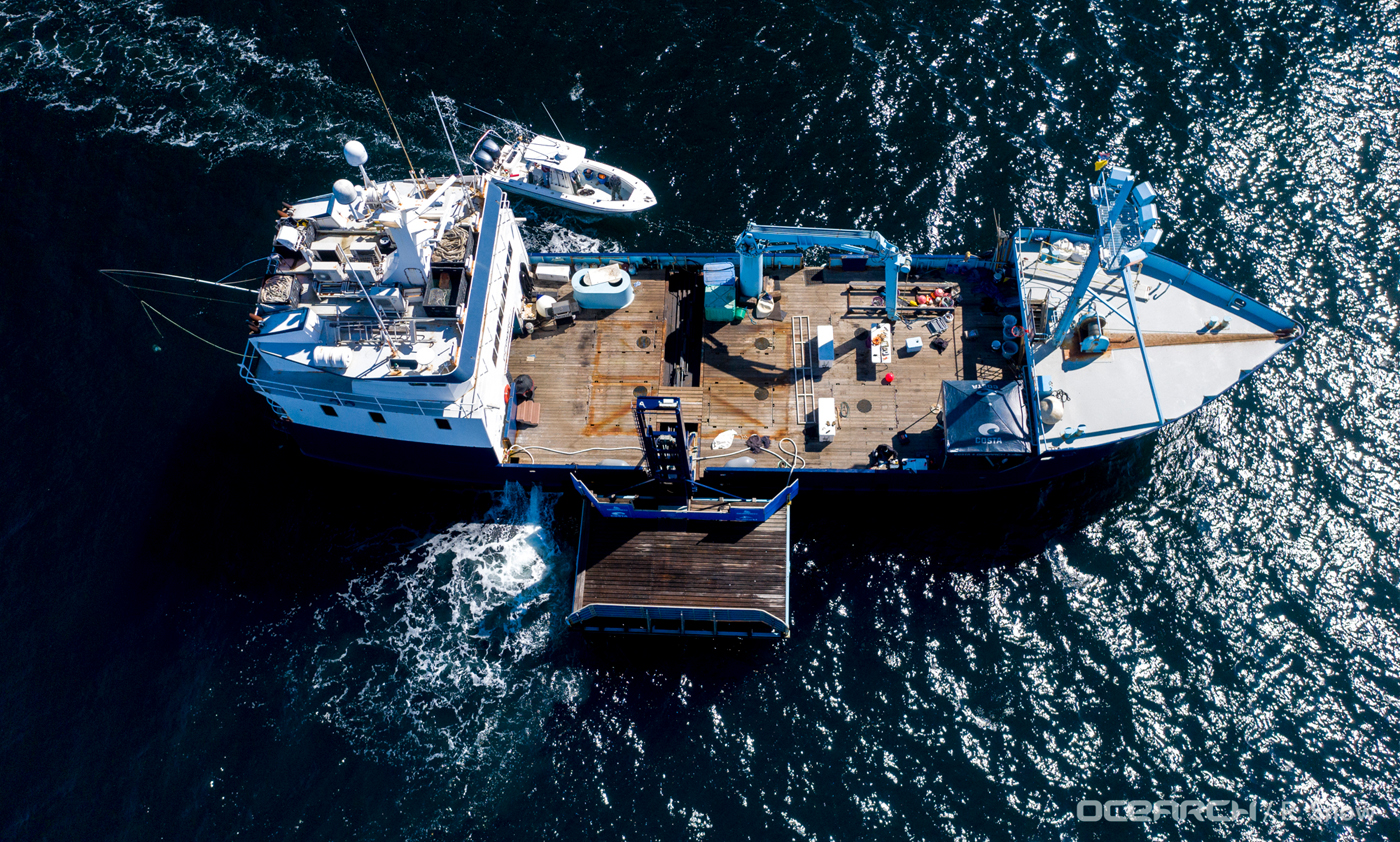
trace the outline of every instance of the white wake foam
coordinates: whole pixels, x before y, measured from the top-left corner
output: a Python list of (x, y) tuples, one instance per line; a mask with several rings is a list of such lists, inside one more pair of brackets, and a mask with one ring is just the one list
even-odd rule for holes
[(549, 253), (572, 252), (590, 253), (623, 251), (621, 244), (613, 240), (604, 240), (568, 229), (559, 223), (551, 220), (532, 220), (524, 228), (522, 235), (528, 249), (532, 252), (545, 252)]
[(511, 485), (501, 493), (483, 518), (456, 525), (428, 540), (381, 573), (360, 579), (315, 614), (312, 649), (296, 656), (290, 679), (298, 684), (293, 694), (308, 699), (307, 715), (325, 720), (367, 754), (399, 760), (412, 770), (460, 772), (498, 762), (519, 748), (509, 735), (534, 727), (556, 702), (572, 703), (580, 693), (578, 677), (549, 667), (547, 655), (562, 633), (570, 560), (553, 541), (553, 496)]
[(337, 144), (327, 138), (358, 136), (374, 146), (394, 148), (393, 138), (380, 128), (379, 102), (364, 85), (346, 86), (327, 75), (317, 60), (287, 60), (267, 54), (258, 36), (237, 29), (212, 26), (196, 17), (170, 15), (160, 3), (144, 0), (78, 1), (0, 10), (0, 92), (15, 92), (53, 108), (89, 113), (98, 120), (97, 132), (141, 135), (158, 144), (196, 148), (211, 166), (241, 152), (254, 149), (281, 155), (294, 151), (329, 160), (338, 156)]

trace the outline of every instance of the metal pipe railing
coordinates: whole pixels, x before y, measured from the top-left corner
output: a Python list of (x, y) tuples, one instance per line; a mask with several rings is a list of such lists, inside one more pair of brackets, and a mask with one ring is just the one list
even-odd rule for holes
[[(249, 353), (246, 352), (239, 365), (240, 376), (256, 391), (268, 398), (275, 396), (292, 397), (312, 402), (371, 409), (402, 414), (416, 414), (428, 417), (467, 417), (467, 413), (457, 401), (405, 400), (381, 398), (371, 395), (322, 389), (257, 378), (252, 374)], [(250, 343), (249, 348), (252, 354), (256, 354)]]

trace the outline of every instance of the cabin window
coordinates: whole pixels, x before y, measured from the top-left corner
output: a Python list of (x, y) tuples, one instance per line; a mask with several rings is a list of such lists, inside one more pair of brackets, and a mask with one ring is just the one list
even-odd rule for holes
[(337, 413), (333, 406), (325, 405), (321, 405), (321, 409), (325, 415), (333, 417), (337, 417)]
[(443, 418), (436, 418), (435, 421), (438, 428), (446, 430), (451, 430), (450, 424), (448, 420)]
[(375, 423), (380, 424), (385, 424), (386, 422), (384, 416), (378, 412), (371, 411), (369, 414), (370, 419)]

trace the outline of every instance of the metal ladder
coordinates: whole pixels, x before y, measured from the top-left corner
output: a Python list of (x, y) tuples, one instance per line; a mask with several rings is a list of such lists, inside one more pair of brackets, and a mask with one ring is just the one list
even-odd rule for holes
[(811, 360), (812, 340), (809, 316), (792, 315), (791, 319), (792, 327), (792, 343), (795, 410), (797, 414), (797, 421), (805, 427), (816, 408), (815, 391)]
[(694, 479), (691, 458), (692, 454), (683, 422), (680, 400), (672, 397), (638, 397), (633, 408), (640, 444), (644, 454), (643, 468), (648, 477), (663, 485), (688, 490)]

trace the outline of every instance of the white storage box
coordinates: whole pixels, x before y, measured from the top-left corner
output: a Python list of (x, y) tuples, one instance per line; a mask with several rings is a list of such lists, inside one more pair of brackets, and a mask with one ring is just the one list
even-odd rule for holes
[(817, 413), (818, 435), (819, 441), (827, 442), (834, 441), (837, 427), (835, 402), (833, 397), (818, 398), (817, 407)]
[(829, 325), (818, 325), (816, 329), (816, 355), (817, 366), (822, 369), (828, 369), (833, 367), (835, 358), (834, 351), (834, 339), (833, 328)]
[(910, 337), (906, 339), (905, 347), (906, 353), (913, 354), (919, 352), (923, 346), (922, 339), (919, 337)]
[(535, 271), (536, 280), (544, 284), (555, 286), (566, 284), (570, 282), (571, 275), (568, 264), (539, 263)]
[(368, 291), (372, 300), (382, 313), (401, 317), (405, 310), (405, 303), (400, 289), (396, 287), (372, 287)]

